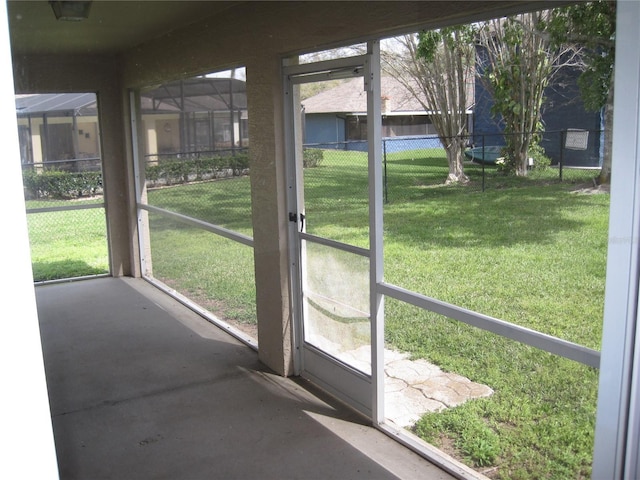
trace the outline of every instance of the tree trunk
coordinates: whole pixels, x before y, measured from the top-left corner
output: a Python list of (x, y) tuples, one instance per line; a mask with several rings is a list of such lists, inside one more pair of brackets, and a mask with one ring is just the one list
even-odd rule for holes
[(528, 172), (528, 147), (530, 142), (523, 139), (523, 140), (517, 152), (517, 163), (516, 176), (527, 176)]
[(459, 183), (465, 185), (469, 183), (469, 177), (464, 173), (463, 158), (463, 153), (464, 149), (460, 142), (454, 139), (452, 142), (447, 145), (446, 150), (447, 157), (449, 168), (449, 172), (445, 184)]
[(517, 133), (519, 134), (507, 135), (507, 148), (508, 154), (512, 163), (513, 173), (517, 176), (526, 176), (528, 172), (528, 150), (530, 142), (530, 135), (523, 133)]
[(612, 143), (613, 111), (613, 105), (614, 91), (613, 74), (612, 72), (611, 82), (604, 111), (604, 135), (603, 158), (602, 168), (597, 179), (597, 184), (609, 184), (611, 179), (612, 157)]

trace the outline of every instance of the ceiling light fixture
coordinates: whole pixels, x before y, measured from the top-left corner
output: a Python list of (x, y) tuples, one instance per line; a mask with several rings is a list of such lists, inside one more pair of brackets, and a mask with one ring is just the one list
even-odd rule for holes
[(50, 0), (49, 3), (53, 10), (55, 16), (57, 20), (72, 21), (81, 21), (88, 18), (92, 1), (62, 0)]

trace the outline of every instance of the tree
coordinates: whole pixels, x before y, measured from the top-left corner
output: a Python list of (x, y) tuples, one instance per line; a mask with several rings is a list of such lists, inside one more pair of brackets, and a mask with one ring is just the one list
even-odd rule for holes
[(465, 174), (463, 164), (468, 122), (466, 111), (471, 106), (467, 92), (467, 82), (473, 81), (475, 56), (471, 26), (457, 26), (439, 30), (423, 31), (416, 35), (408, 35), (397, 39), (402, 47), (400, 51), (386, 52), (383, 58), (386, 69), (397, 78), (430, 115), (432, 123), (445, 149), (449, 167), (449, 172), (445, 183), (468, 183), (469, 179)]
[(563, 67), (574, 63), (579, 50), (571, 46), (559, 46), (551, 41), (550, 35), (544, 31), (544, 26), (549, 25), (554, 14), (552, 9), (488, 21), (480, 26), (478, 41), (480, 48), (479, 62), (484, 84), (493, 97), (493, 114), (501, 117), (505, 136), (505, 157), (507, 168), (522, 177), (527, 174), (529, 150), (538, 141), (538, 135), (544, 130), (541, 121), (545, 90), (558, 70)]
[(611, 170), (612, 131), (614, 86), (613, 82), (615, 55), (616, 1), (611, 0), (602, 0), (594, 2), (581, 3), (557, 9), (557, 12), (546, 27), (552, 39), (557, 44), (578, 43), (585, 46), (582, 52), (582, 73), (578, 81), (585, 108), (592, 111), (604, 110), (604, 135), (605, 139), (602, 168), (598, 178), (599, 183), (610, 183)]

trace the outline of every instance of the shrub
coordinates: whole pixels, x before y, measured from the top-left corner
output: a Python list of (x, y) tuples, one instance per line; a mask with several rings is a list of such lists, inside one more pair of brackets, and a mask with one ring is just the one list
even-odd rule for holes
[(220, 176), (239, 176), (247, 173), (249, 166), (249, 157), (245, 154), (232, 156), (200, 157), (195, 159), (175, 160), (163, 160), (154, 165), (147, 165), (145, 175), (147, 180), (155, 182), (161, 180), (168, 185), (179, 183), (188, 183), (189, 181), (198, 180)]
[[(527, 151), (528, 157), (533, 159), (533, 168), (539, 170), (543, 170), (547, 168), (551, 165), (551, 159), (547, 156), (543, 147), (536, 141), (532, 141)], [(501, 158), (496, 163), (499, 172), (507, 174), (512, 174), (516, 172), (516, 157), (512, 150), (507, 146), (501, 150)]]
[(162, 170), (160, 165), (147, 165), (145, 171), (145, 176), (147, 180), (156, 181), (160, 178)]
[(84, 172), (78, 173), (66, 172), (55, 170), (39, 172), (35, 170), (25, 170), (23, 173), (23, 182), (26, 198), (45, 198), (68, 199), (93, 195), (102, 190), (102, 175), (98, 172)]
[(511, 175), (515, 173), (516, 169), (515, 158), (511, 151), (510, 151), (508, 147), (503, 147), (500, 151), (500, 157), (496, 161), (497, 171), (506, 175)]
[(319, 166), (322, 161), (324, 157), (324, 152), (320, 149), (313, 149), (309, 148), (303, 150), (303, 168), (311, 168)]
[(226, 157), (230, 159), (229, 166), (234, 170), (234, 175), (239, 176), (237, 175), (242, 175), (245, 170), (249, 168), (249, 159), (248, 155), (238, 155), (231, 157)]
[(528, 154), (530, 158), (533, 158), (533, 168), (539, 170), (544, 170), (548, 168), (551, 164), (551, 159), (547, 156), (545, 151), (543, 147), (538, 143), (533, 143), (529, 147)]

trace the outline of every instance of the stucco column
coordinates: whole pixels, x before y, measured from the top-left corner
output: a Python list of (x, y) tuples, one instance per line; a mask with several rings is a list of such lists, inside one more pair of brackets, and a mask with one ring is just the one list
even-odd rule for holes
[(250, 146), (250, 168), (255, 271), (258, 326), (259, 359), (277, 373), (283, 375), (291, 375), (293, 368), (292, 353), (291, 316), (289, 296), (289, 271), (287, 238), (288, 216), (286, 208), (286, 185), (283, 122), (283, 98), (280, 58), (274, 55), (254, 58), (247, 62), (247, 93)]
[(112, 86), (101, 88), (98, 92), (99, 119), (101, 132), (101, 147), (104, 183), (104, 195), (106, 206), (106, 218), (110, 244), (110, 267), (113, 276), (139, 276), (139, 268), (137, 268), (138, 246), (135, 234), (136, 229), (135, 198), (133, 187), (133, 177), (130, 171), (131, 162), (127, 162), (128, 142), (127, 127), (130, 123), (129, 116), (124, 107), (126, 100), (117, 78), (113, 78)]

